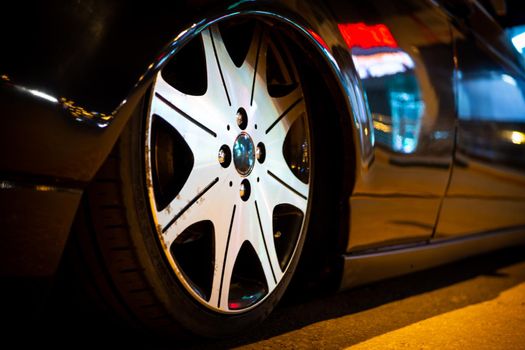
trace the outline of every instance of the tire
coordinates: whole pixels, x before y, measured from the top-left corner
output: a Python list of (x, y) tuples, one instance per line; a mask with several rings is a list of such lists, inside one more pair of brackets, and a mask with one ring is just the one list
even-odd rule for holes
[(305, 240), (313, 197), (314, 175), (311, 125), (289, 41), (265, 22), (251, 18), (243, 20), (231, 20), (210, 26), (186, 45), (158, 74), (149, 92), (123, 132), (113, 152), (86, 193), (84, 218), (90, 223), (80, 230), (81, 249), (91, 270), (99, 272), (94, 280), (108, 305), (137, 324), (170, 333), (182, 328), (200, 335), (219, 337), (238, 333), (263, 321), (281, 298), (296, 268)]

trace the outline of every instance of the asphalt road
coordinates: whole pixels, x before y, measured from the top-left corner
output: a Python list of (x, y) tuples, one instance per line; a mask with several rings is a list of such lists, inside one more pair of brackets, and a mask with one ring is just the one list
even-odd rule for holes
[[(334, 294), (289, 298), (277, 308), (266, 322), (249, 333), (233, 339), (218, 340), (194, 339), (163, 339), (120, 329), (93, 327), (98, 324), (98, 320), (79, 314), (77, 319), (61, 320), (60, 324), (42, 322), (24, 329), (27, 339), (35, 340), (34, 335), (40, 329), (38, 341), (59, 347), (76, 348), (87, 348), (112, 346), (131, 349), (379, 349), (525, 349), (525, 247), (519, 247), (473, 258), (442, 267)], [(75, 336), (73, 341), (65, 337), (65, 333)]]
[(192, 344), (191, 349), (212, 349), (225, 348), (248, 349), (492, 349), (525, 349), (525, 246), (474, 258), (439, 268), (316, 299), (281, 306), (264, 325), (249, 336), (232, 341)]

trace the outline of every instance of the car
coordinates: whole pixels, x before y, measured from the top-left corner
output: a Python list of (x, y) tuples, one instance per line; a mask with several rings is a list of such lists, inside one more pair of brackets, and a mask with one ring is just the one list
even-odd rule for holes
[(290, 285), (292, 295), (317, 288), (342, 289), (423, 269), (487, 251), (525, 242), (525, 68), (523, 59), (496, 20), (505, 3), (452, 0), (278, 1), (185, 0), (176, 2), (68, 1), (14, 4), (2, 21), (0, 164), (1, 275), (49, 279), (65, 266), (80, 266), (90, 290), (120, 317), (157, 331), (173, 333), (181, 329), (203, 336), (218, 337), (236, 334), (265, 320)]

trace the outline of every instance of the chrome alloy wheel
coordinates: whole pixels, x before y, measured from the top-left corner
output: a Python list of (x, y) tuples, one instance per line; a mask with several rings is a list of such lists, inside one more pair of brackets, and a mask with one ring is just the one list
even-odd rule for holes
[(145, 163), (148, 194), (153, 220), (167, 259), (180, 282), (193, 298), (211, 310), (223, 313), (237, 313), (249, 310), (263, 302), (281, 283), (304, 235), (310, 202), (312, 180), (309, 125), (301, 86), (296, 78), (297, 72), (285, 47), (265, 24), (257, 22), (253, 26), (242, 61), (234, 59), (222, 28), (215, 24), (204, 30), (197, 39), (201, 42), (205, 68), (205, 93), (190, 94), (166, 78), (166, 69), (158, 73), (152, 90), (145, 128)]

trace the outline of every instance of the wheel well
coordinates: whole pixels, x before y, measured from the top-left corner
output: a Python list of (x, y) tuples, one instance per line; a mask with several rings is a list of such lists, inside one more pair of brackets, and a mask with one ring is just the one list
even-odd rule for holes
[(312, 126), (313, 159), (315, 168), (314, 181), (314, 198), (309, 229), (302, 256), (290, 290), (300, 287), (303, 292), (305, 287), (312, 292), (338, 289), (342, 273), (342, 256), (346, 251), (349, 229), (349, 196), (354, 183), (355, 153), (350, 112), (346, 108), (347, 100), (336, 75), (323, 55), (306, 37), (297, 33), (288, 33), (293, 42), (292, 50), (296, 60)]

